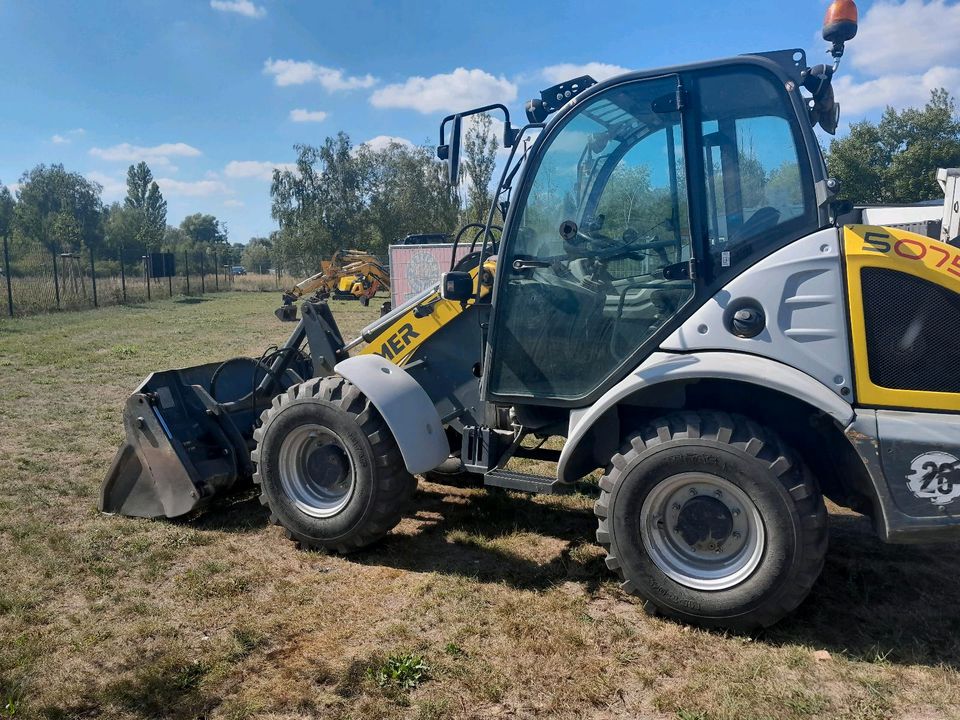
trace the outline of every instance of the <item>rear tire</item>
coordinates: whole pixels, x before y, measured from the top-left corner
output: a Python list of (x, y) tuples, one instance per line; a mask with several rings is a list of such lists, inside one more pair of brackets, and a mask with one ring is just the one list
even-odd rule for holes
[(256, 469), (252, 479), (261, 488), (260, 502), (270, 508), (272, 522), (284, 527), (289, 538), (306, 548), (321, 548), (346, 553), (368, 546), (386, 535), (399, 521), (409, 505), (416, 487), (416, 479), (407, 472), (396, 442), (381, 415), (360, 390), (340, 376), (311, 379), (274, 398), (272, 406), (261, 415), (262, 426), (253, 433), (258, 446), (250, 455)]
[(657, 419), (632, 436), (612, 461), (600, 483), (601, 493), (594, 510), (600, 521), (596, 540), (608, 550), (606, 565), (620, 575), (622, 589), (643, 599), (645, 609), (699, 625), (743, 631), (775, 623), (801, 604), (822, 570), (827, 544), (827, 514), (819, 488), (794, 453), (773, 433), (745, 417), (718, 412), (704, 411), (668, 415)]

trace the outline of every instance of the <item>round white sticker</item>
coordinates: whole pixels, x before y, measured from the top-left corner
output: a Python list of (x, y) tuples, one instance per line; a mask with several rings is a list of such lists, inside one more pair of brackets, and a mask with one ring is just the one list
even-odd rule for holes
[(960, 460), (951, 454), (940, 451), (931, 451), (916, 457), (910, 464), (911, 473), (907, 477), (907, 483), (910, 490), (916, 497), (929, 500), (936, 505), (946, 505), (954, 501), (960, 494)]
[(410, 296), (421, 292), (440, 281), (440, 267), (437, 259), (432, 253), (425, 251), (416, 251), (409, 259), (405, 274), (410, 290)]

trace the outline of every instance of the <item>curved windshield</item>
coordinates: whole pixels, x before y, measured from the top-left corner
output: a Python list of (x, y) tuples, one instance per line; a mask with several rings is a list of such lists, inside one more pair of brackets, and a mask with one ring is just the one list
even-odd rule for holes
[(507, 273), (499, 292), (490, 390), (496, 394), (572, 398), (587, 395), (619, 367), (692, 296), (693, 286), (685, 273), (690, 254), (687, 201), (676, 77), (667, 77), (616, 86), (583, 102), (566, 123), (547, 140), (524, 201), (519, 222), (501, 267)]

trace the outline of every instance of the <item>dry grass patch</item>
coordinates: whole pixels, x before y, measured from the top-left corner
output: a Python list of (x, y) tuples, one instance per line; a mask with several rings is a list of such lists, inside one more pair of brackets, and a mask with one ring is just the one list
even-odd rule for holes
[[(232, 496), (187, 522), (154, 522), (102, 516), (95, 511), (97, 488), (122, 437), (120, 414), (124, 399), (148, 371), (240, 355), (256, 355), (290, 331), (272, 317), (275, 295), (235, 294), (0, 322), (0, 716), (31, 718), (498, 718), (913, 718), (926, 720), (960, 715), (960, 620), (952, 600), (960, 593), (958, 546), (890, 547), (876, 540), (860, 517), (834, 512), (831, 547), (823, 577), (797, 615), (769, 631), (748, 637), (700, 631), (645, 616), (635, 600), (621, 595), (594, 542), (593, 491), (588, 483), (571, 497), (545, 498), (420, 482), (413, 513), (383, 543), (348, 558), (296, 550), (268, 520), (252, 491)], [(350, 337), (377, 314), (354, 303), (336, 303), (335, 314)], [(394, 673), (401, 677), (420, 662), (430, 669), (413, 682), (380, 681)]]

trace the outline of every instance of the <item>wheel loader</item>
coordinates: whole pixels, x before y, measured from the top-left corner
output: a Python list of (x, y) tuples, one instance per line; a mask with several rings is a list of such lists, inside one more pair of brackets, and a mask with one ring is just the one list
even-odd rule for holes
[[(878, 537), (892, 544), (960, 539), (960, 240), (916, 217), (932, 208), (857, 208), (842, 200), (842, 189), (828, 176), (814, 129), (835, 132), (839, 114), (830, 83), (846, 43), (856, 34), (856, 6), (849, 0), (831, 4), (823, 30), (835, 62), (810, 66), (802, 49), (757, 53), (722, 60), (624, 74), (598, 83), (585, 76), (551, 87), (526, 105), (527, 123), (516, 129), (502, 104), (444, 117), (438, 153), (457, 182), (462, 120), (477, 112), (502, 112), (508, 156), (481, 242), (430, 288), (345, 341), (324, 301), (301, 301), (301, 318), (286, 343), (264, 356), (154, 373), (129, 397), (123, 417), (127, 436), (103, 482), (100, 506), (106, 512), (153, 518), (183, 516), (251, 478), (274, 521), (300, 546), (348, 554), (389, 534), (411, 504), (419, 474), (452, 467), (489, 487), (544, 494), (568, 492), (584, 477), (599, 471), (596, 538), (624, 592), (640, 597), (647, 609), (691, 623), (742, 630), (775, 623), (803, 602), (822, 569), (829, 536), (824, 498), (870, 517)], [(514, 457), (532, 457), (556, 466), (550, 477), (517, 472), (506, 465)], [(524, 439), (563, 436), (559, 451), (529, 448)], [(505, 216), (497, 242), (490, 232), (497, 209)]]
[(360, 250), (342, 250), (333, 254), (330, 260), (321, 262), (321, 271), (300, 282), (282, 294), (282, 306), (275, 311), (276, 316), (283, 321), (296, 321), (296, 302), (305, 295), (313, 293), (317, 299), (356, 299), (365, 307), (381, 288), (390, 290), (390, 280), (388, 271), (383, 267), (375, 256)]

